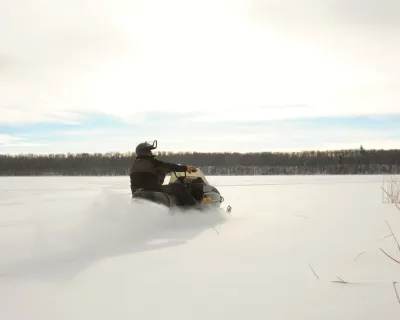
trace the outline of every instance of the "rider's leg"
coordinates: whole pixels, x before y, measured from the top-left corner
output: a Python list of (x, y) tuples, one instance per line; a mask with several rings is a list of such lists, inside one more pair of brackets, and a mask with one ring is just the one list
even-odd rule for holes
[(162, 187), (164, 192), (176, 196), (178, 204), (179, 205), (193, 205), (197, 203), (187, 188), (182, 184), (177, 183), (175, 184), (163, 185)]
[(192, 183), (191, 186), (191, 193), (195, 200), (199, 202), (201, 202), (203, 198), (204, 194), (204, 184), (202, 183)]

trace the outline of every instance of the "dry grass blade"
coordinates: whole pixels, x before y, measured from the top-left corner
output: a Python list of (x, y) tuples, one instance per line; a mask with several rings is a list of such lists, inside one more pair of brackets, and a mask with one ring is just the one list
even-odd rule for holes
[(219, 236), (220, 234), (216, 228), (211, 224), (208, 225), (213, 229), (214, 229), (215, 233), (216, 232)]
[(309, 263), (309, 266), (312, 271), (317, 278), (318, 280), (319, 278), (319, 277)]
[(397, 202), (399, 201), (398, 198), (396, 203), (396, 199), (391, 195), (382, 187), (381, 187), (384, 192), (385, 192), (388, 197), (400, 211), (400, 206)]
[(354, 261), (356, 261), (359, 257), (365, 253), (366, 252), (363, 252), (361, 253), (356, 257)]
[(387, 220), (385, 220), (388, 227), (398, 246), (400, 252), (400, 247), (399, 243), (392, 230)]
[(376, 241), (381, 241), (390, 237), (392, 237), (392, 234), (389, 235), (381, 239), (380, 239)]
[(388, 257), (399, 264), (400, 264), (400, 262), (392, 257), (388, 254), (381, 248), (379, 249)]
[(336, 276), (337, 278), (338, 279), (340, 280), (338, 281), (331, 281), (334, 282), (345, 283), (349, 283), (340, 278)]
[(396, 286), (397, 282), (393, 282), (394, 289), (397, 297), (397, 299), (400, 305), (400, 298), (398, 293), (397, 290)]
[(398, 203), (400, 202), (400, 182), (393, 177), (392, 176), (391, 180), (393, 188), (392, 195), (395, 201)]

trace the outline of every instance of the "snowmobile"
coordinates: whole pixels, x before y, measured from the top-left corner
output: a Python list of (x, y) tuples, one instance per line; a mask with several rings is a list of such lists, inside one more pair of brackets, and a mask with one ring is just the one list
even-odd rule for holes
[[(139, 189), (132, 194), (132, 200), (144, 200), (163, 205), (169, 208), (178, 207), (182, 209), (196, 209), (200, 210), (221, 209), (221, 204), (224, 200), (220, 193), (214, 186), (210, 185), (200, 168), (197, 168), (197, 171), (192, 173), (180, 172), (172, 172), (168, 184), (183, 184), (189, 191), (195, 201), (195, 205), (186, 206), (182, 206), (178, 204), (176, 197), (165, 192), (152, 191)], [(227, 212), (231, 212), (231, 206), (226, 207)]]

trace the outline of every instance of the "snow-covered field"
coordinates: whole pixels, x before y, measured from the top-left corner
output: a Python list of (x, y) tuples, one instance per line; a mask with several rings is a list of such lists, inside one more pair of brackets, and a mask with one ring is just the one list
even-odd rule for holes
[[(394, 205), (382, 203), (382, 176), (331, 176), (252, 177), (209, 177), (210, 182), (218, 186), (225, 199), (225, 205), (232, 205), (232, 214), (210, 214), (168, 215), (165, 209), (155, 206), (131, 205), (128, 177), (28, 177), (0, 178), (0, 320), (152, 319), (191, 320), (218, 319), (277, 319), (363, 319), (400, 319), (400, 305), (395, 290), (395, 281), (400, 296), (400, 265), (385, 255), (382, 250), (400, 262), (400, 251), (386, 221), (400, 241), (400, 212)], [(339, 278), (349, 283), (339, 283)]]

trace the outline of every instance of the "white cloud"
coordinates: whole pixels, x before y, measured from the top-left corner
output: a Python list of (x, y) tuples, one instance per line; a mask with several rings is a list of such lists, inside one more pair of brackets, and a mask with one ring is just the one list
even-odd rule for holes
[[(375, 9), (372, 0), (355, 7), (343, 1), (249, 0), (208, 0), (200, 2), (151, 0), (147, 1), (108, 0), (104, 1), (76, 1), (15, 0), (0, 2), (0, 119), (9, 123), (72, 120), (70, 114), (75, 111), (98, 111), (140, 121), (144, 120), (130, 115), (153, 110), (189, 112), (195, 110), (209, 118), (219, 109), (218, 120), (258, 119), (387, 113), (400, 112), (400, 64), (396, 61), (400, 55), (399, 24), (392, 16), (397, 4), (393, 2), (381, 2)], [(308, 108), (278, 109), (256, 109), (262, 106), (277, 106), (303, 103)], [(391, 21), (378, 25), (376, 21)]]
[[(78, 110), (100, 111), (119, 116), (127, 116), (132, 113), (153, 110), (173, 111), (196, 110), (245, 110), (267, 105), (306, 104), (311, 107), (294, 113), (275, 109), (263, 111), (262, 118), (275, 118), (345, 114), (399, 112), (400, 86), (398, 80), (400, 69), (397, 58), (400, 54), (399, 29), (394, 21), (385, 25), (376, 25), (376, 20), (385, 21), (396, 4), (380, 3), (377, 10), (365, 3), (355, 9), (343, 2), (295, 1), (247, 1), (231, 0), (192, 2), (180, 0), (127, 1), (123, 0), (104, 1), (100, 4), (96, 1), (43, 1), (13, 0), (0, 3), (0, 89), (0, 118), (10, 122), (23, 121), (51, 121), (53, 111)], [(4, 107), (24, 107), (24, 112), (13, 112)], [(346, 24), (341, 20), (345, 14)]]
[(138, 143), (148, 140), (158, 139), (158, 150), (163, 151), (183, 151), (214, 152), (227, 151), (244, 152), (267, 151), (287, 151), (329, 149), (356, 148), (362, 145), (366, 148), (398, 148), (400, 141), (400, 129), (384, 129), (378, 130), (341, 128), (336, 126), (308, 127), (304, 124), (272, 123), (262, 127), (247, 125), (233, 127), (229, 124), (214, 126), (202, 126), (198, 124), (182, 125), (182, 131), (169, 130), (157, 131), (151, 129), (136, 132), (124, 130), (90, 131), (85, 130), (69, 131), (50, 136), (45, 145), (27, 149), (21, 146), (14, 146), (14, 148), (7, 148), (7, 153), (17, 153), (36, 152), (41, 153), (96, 152), (132, 152)]
[(85, 115), (65, 110), (56, 110), (46, 109), (46, 105), (42, 104), (43, 108), (38, 108), (38, 109), (27, 107), (18, 107), (14, 106), (10, 107), (0, 107), (0, 115), (5, 115), (0, 118), (0, 124), (7, 124), (11, 125), (17, 122), (20, 125), (30, 124), (44, 122), (54, 122), (66, 124), (79, 124)]
[(22, 140), (24, 139), (21, 137), (16, 137), (6, 134), (0, 134), (0, 145), (4, 145), (9, 143), (12, 142)]
[(16, 136), (5, 134), (0, 134), (0, 151), (2, 147), (3, 148), (14, 148), (18, 149), (28, 147), (43, 147), (47, 145), (45, 144), (30, 142), (25, 142), (28, 138), (25, 136)]

